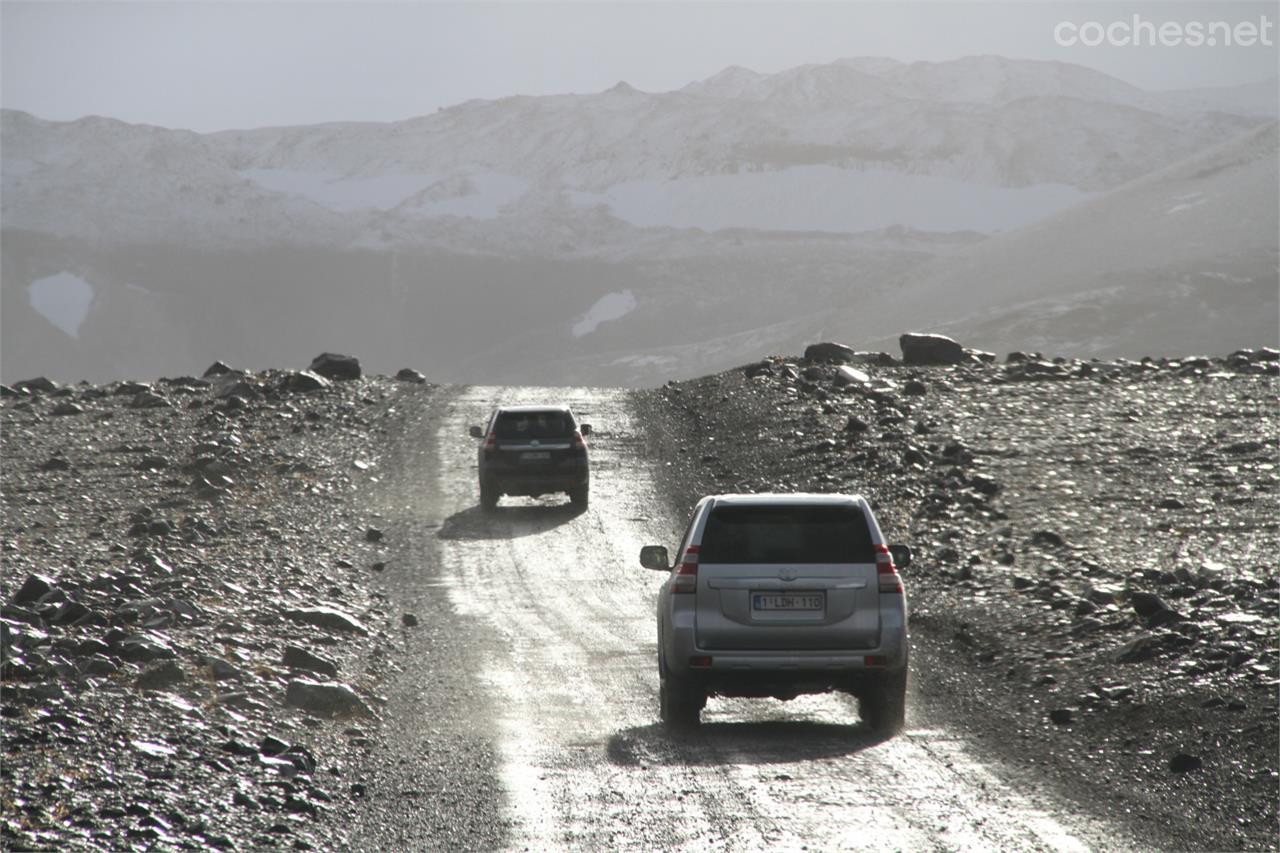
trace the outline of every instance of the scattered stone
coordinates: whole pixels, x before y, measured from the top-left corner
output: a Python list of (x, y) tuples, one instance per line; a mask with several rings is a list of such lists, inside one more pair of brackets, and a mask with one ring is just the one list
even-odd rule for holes
[(35, 378), (19, 381), (13, 384), (13, 388), (18, 391), (32, 393), (43, 393), (50, 394), (58, 390), (59, 386), (51, 380), (46, 377), (41, 376)]
[(366, 529), (365, 539), (369, 542), (378, 542), (382, 540), (384, 534), (379, 528), (370, 527)]
[(417, 627), (419, 623), (416, 615), (411, 613), (403, 613), (401, 619), (402, 625), (405, 627)]
[(311, 392), (331, 387), (331, 381), (318, 373), (309, 370), (305, 371), (291, 371), (286, 374), (282, 384), (288, 390), (298, 392)]
[(1067, 708), (1052, 709), (1049, 713), (1050, 720), (1057, 725), (1066, 725), (1072, 723), (1074, 718), (1073, 710)]
[(284, 616), (294, 622), (327, 629), (366, 635), (369, 631), (354, 617), (336, 608), (325, 606), (291, 609), (284, 611)]
[(337, 663), (313, 653), (304, 648), (290, 645), (285, 647), (282, 659), (283, 665), (293, 669), (311, 672), (332, 677), (336, 677), (338, 673)]
[(213, 376), (221, 376), (235, 372), (229, 365), (221, 361), (216, 361), (203, 372), (203, 377), (207, 378)]
[(395, 378), (399, 381), (417, 384), (425, 384), (427, 380), (423, 374), (415, 370), (406, 367), (401, 369), (396, 373)]
[(871, 381), (871, 377), (866, 372), (845, 365), (838, 368), (834, 377), (834, 381), (836, 385), (841, 387), (850, 386), (867, 386)]
[(57, 416), (65, 416), (81, 414), (85, 411), (84, 408), (73, 402), (64, 400), (58, 403), (54, 408), (50, 410), (50, 415)]
[(358, 361), (355, 357), (326, 352), (314, 358), (309, 368), (312, 372), (329, 379), (340, 380), (353, 380), (361, 378), (362, 372)]
[(141, 391), (133, 397), (128, 405), (132, 409), (148, 409), (168, 407), (170, 404), (166, 399), (153, 391)]
[(1185, 773), (1200, 769), (1203, 765), (1203, 760), (1198, 756), (1186, 753), (1178, 753), (1171, 758), (1169, 764), (1170, 771), (1176, 773)]
[(56, 583), (51, 577), (33, 573), (28, 575), (20, 588), (13, 594), (12, 603), (18, 605), (27, 605), (35, 602), (55, 588)]
[(148, 667), (135, 679), (135, 686), (144, 690), (163, 690), (185, 681), (185, 675), (179, 664), (173, 660), (168, 660)]
[(349, 685), (338, 683), (324, 683), (301, 679), (294, 679), (287, 683), (285, 700), (287, 704), (318, 715), (330, 717), (372, 716), (372, 712), (366, 704)]

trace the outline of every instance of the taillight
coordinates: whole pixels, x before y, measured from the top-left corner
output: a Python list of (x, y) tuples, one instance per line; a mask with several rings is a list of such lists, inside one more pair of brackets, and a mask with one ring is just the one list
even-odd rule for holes
[(690, 544), (686, 549), (681, 562), (676, 569), (671, 591), (675, 593), (696, 593), (699, 546)]
[(496, 449), (496, 434), (490, 433), (486, 438), (483, 447), (486, 450), (491, 450)]
[(882, 544), (874, 545), (878, 579), (879, 593), (902, 594), (904, 590), (901, 579), (894, 564), (892, 556), (887, 546)]
[(585, 440), (579, 431), (575, 431), (573, 435), (573, 446), (576, 448), (586, 448)]

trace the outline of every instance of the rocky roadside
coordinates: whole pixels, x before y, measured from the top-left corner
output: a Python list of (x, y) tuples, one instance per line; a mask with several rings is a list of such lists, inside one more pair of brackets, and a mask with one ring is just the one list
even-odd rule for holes
[(1033, 784), (1052, 784), (1089, 810), (1134, 824), (1157, 844), (1182, 849), (1276, 849), (1280, 780), (1277, 556), (1280, 552), (1275, 391), (1280, 355), (1275, 349), (1238, 352), (1227, 359), (1193, 358), (1098, 363), (1013, 353), (1003, 362), (932, 336), (903, 336), (903, 360), (832, 344), (810, 347), (805, 358), (773, 358), (729, 372), (637, 394), (637, 411), (651, 424), (653, 458), (667, 459), (665, 483), (675, 501), (690, 507), (702, 494), (740, 491), (858, 491), (869, 497), (889, 538), (909, 545), (913, 559), (903, 570), (910, 596), (917, 676), (913, 683), (915, 720), (965, 724), (976, 739), (1014, 763)]
[(353, 495), (381, 475), (378, 448), (405, 394), (425, 401), (435, 390), (411, 370), (394, 379), (362, 377), (356, 360), (325, 354), (307, 371), (241, 372), (217, 363), (203, 377), (62, 387), (43, 379), (2, 388), (3, 590), (0, 706), (5, 755), (0, 774), (0, 845), (6, 849), (241, 848), (335, 849), (364, 795), (367, 752), (377, 744), (383, 702), (377, 690), (415, 627), (412, 614), (395, 613), (370, 578), (384, 568), (388, 539), (365, 517)]

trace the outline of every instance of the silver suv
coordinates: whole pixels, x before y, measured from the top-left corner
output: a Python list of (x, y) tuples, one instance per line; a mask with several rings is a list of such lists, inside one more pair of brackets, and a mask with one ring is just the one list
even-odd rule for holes
[(659, 593), (657, 608), (661, 719), (670, 726), (696, 726), (708, 696), (793, 698), (802, 694), (844, 691), (857, 696), (862, 720), (877, 731), (892, 733), (903, 727), (908, 663), (907, 608), (903, 586), (889, 548), (865, 498), (856, 495), (768, 494), (707, 496), (696, 505), (672, 566), (664, 546), (645, 546), (639, 557), (644, 568), (670, 572)]

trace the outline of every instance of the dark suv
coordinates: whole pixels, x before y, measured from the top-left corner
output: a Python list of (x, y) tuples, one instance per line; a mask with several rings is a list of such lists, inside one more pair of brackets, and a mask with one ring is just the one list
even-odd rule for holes
[(480, 505), (485, 512), (494, 509), (501, 495), (537, 497), (547, 493), (566, 492), (574, 506), (586, 509), (589, 495), (589, 458), (584, 437), (592, 431), (589, 424), (577, 424), (571, 410), (562, 406), (512, 406), (495, 409), (484, 428), (471, 426), (470, 435), (484, 440), (478, 451)]

